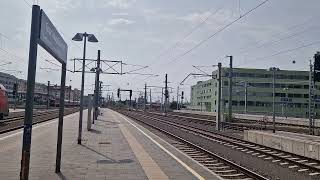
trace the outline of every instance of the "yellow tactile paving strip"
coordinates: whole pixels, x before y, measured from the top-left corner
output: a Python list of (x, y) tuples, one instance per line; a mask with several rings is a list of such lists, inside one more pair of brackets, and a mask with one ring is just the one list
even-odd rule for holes
[[(158, 165), (144, 149), (142, 146), (124, 125), (117, 120), (115, 120), (119, 122), (119, 127), (122, 133), (127, 140), (127, 141), (129, 144), (136, 157), (140, 163), (148, 179), (155, 180), (166, 180), (170, 179), (168, 177), (161, 169)], [(116, 119), (118, 118), (113, 118)]]

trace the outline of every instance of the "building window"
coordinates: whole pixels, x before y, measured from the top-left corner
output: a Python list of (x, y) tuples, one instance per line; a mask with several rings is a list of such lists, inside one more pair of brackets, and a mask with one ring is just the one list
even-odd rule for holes
[(248, 106), (254, 106), (255, 103), (253, 101), (249, 101), (247, 102)]

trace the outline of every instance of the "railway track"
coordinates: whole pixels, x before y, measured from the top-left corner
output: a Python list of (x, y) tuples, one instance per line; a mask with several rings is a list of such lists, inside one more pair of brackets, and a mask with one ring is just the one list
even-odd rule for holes
[[(218, 152), (221, 154), (229, 154), (229, 157), (234, 156), (228, 159), (242, 159), (237, 157), (240, 156), (247, 156), (247, 158), (257, 162), (262, 162), (256, 164), (256, 167), (249, 163), (243, 162), (237, 162), (246, 165), (252, 169), (262, 172), (265, 175), (273, 178), (278, 177), (281, 179), (320, 179), (320, 161), (271, 148), (249, 142), (215, 132), (206, 130), (189, 121), (181, 121), (181, 119), (175, 118), (168, 116), (168, 117), (157, 114), (144, 113), (140, 112), (134, 112), (122, 111), (120, 112), (134, 119), (155, 127), (162, 127), (161, 129), (192, 143), (193, 144), (198, 146), (209, 152)], [(272, 164), (275, 169), (274, 172), (268, 172), (268, 164)], [(213, 146), (209, 144), (215, 144), (220, 145), (221, 149), (219, 150), (218, 146)], [(282, 173), (277, 172), (277, 168), (281, 169)], [(236, 156), (229, 152), (234, 152), (234, 154), (239, 154)], [(286, 171), (287, 173), (281, 174)]]
[[(207, 120), (214, 120), (215, 118), (215, 116), (211, 115), (195, 114), (191, 113), (177, 112), (171, 112), (168, 114), (173, 115), (184, 116), (197, 118)], [(233, 122), (235, 123), (248, 124), (258, 124), (260, 125), (262, 121), (260, 120), (244, 119), (234, 118)], [(301, 124), (286, 123), (280, 122), (276, 122), (276, 125), (281, 126), (289, 126), (303, 128), (307, 128), (310, 126)], [(266, 125), (272, 125), (272, 122), (270, 121), (265, 122)], [(316, 126), (314, 127), (317, 129), (319, 129), (320, 127)]]
[[(11, 131), (21, 128), (23, 128), (24, 112), (17, 112), (19, 113), (15, 113), (15, 115), (10, 116), (0, 121), (0, 134)], [(51, 109), (53, 110), (43, 111), (44, 110), (34, 112), (33, 117), (34, 117), (33, 122), (33, 124), (35, 124), (47, 121), (53, 119), (58, 118), (59, 109)], [(64, 112), (64, 115), (72, 114), (73, 113), (79, 110), (77, 109), (79, 108), (66, 108)]]
[[(260, 121), (252, 120), (236, 119), (232, 122), (224, 122), (223, 124), (223, 128), (228, 129), (239, 131), (250, 130), (272, 130), (273, 126), (271, 122), (264, 123)], [(203, 115), (187, 113), (180, 113), (173, 112), (166, 114), (169, 116), (178, 117), (186, 119), (193, 119), (196, 121), (203, 121), (208, 122), (214, 126), (215, 124), (215, 117), (213, 116), (207, 115)], [(298, 133), (309, 134), (309, 126), (304, 125), (300, 125), (281, 123), (277, 122), (276, 125), (278, 130), (283, 131)], [(315, 135), (320, 135), (320, 127), (315, 127)], [(152, 113), (159, 114), (161, 113), (153, 112), (149, 112)]]

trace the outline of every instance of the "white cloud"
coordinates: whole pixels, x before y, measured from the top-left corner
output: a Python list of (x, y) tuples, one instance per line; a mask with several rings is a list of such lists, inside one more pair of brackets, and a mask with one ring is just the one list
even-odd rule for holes
[(130, 13), (123, 12), (119, 12), (117, 13), (112, 13), (112, 16), (128, 16), (129, 14)]
[(116, 8), (122, 9), (126, 9), (130, 7), (132, 4), (136, 2), (136, 0), (107, 0), (106, 5), (106, 6)]
[(111, 19), (108, 23), (108, 25), (114, 26), (121, 25), (128, 25), (133, 24), (136, 22), (128, 19), (120, 18), (116, 18), (118, 19)]
[(178, 18), (185, 21), (188, 21), (194, 23), (199, 23), (206, 19), (207, 17), (211, 15), (211, 12), (207, 11), (206, 12), (200, 13), (195, 13), (189, 14), (185, 16)]
[(233, 12), (227, 9), (222, 9), (224, 10), (219, 10), (216, 12), (204, 11), (206, 12), (195, 12), (190, 14), (184, 15), (186, 16), (178, 17), (177, 19), (192, 23), (193, 24), (198, 24), (206, 20), (206, 24), (215, 27), (220, 26), (225, 24), (231, 20), (233, 20), (236, 18), (238, 18)]

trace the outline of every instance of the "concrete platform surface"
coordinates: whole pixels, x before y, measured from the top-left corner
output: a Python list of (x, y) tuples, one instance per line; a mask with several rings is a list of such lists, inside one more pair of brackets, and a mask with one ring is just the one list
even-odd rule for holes
[[(82, 146), (77, 144), (78, 124), (78, 113), (66, 116), (64, 122), (63, 144), (61, 173), (58, 174), (54, 173), (55, 167), (56, 144), (57, 136), (57, 119), (34, 126), (32, 135), (30, 174), (29, 178), (33, 180), (42, 179), (48, 180), (55, 179), (62, 179), (93, 180), (98, 179), (105, 180), (109, 179), (120, 180), (128, 179), (133, 180), (156, 179), (179, 179), (183, 180), (192, 179), (221, 179), (201, 165), (197, 163), (167, 143), (157, 136), (131, 120), (109, 109), (102, 109), (103, 116), (100, 116), (93, 126), (91, 131), (87, 131), (86, 126), (87, 113), (84, 114)], [(0, 135), (0, 179), (19, 179), (22, 139), (22, 130), (16, 131)]]
[(248, 131), (244, 131), (244, 139), (248, 141), (263, 145), (281, 150), (303, 156), (309, 157), (315, 159), (320, 160), (320, 137), (316, 136), (302, 134), (287, 132), (280, 131), (276, 131), (276, 133), (272, 133), (271, 131), (264, 131), (250, 130), (246, 130)]

